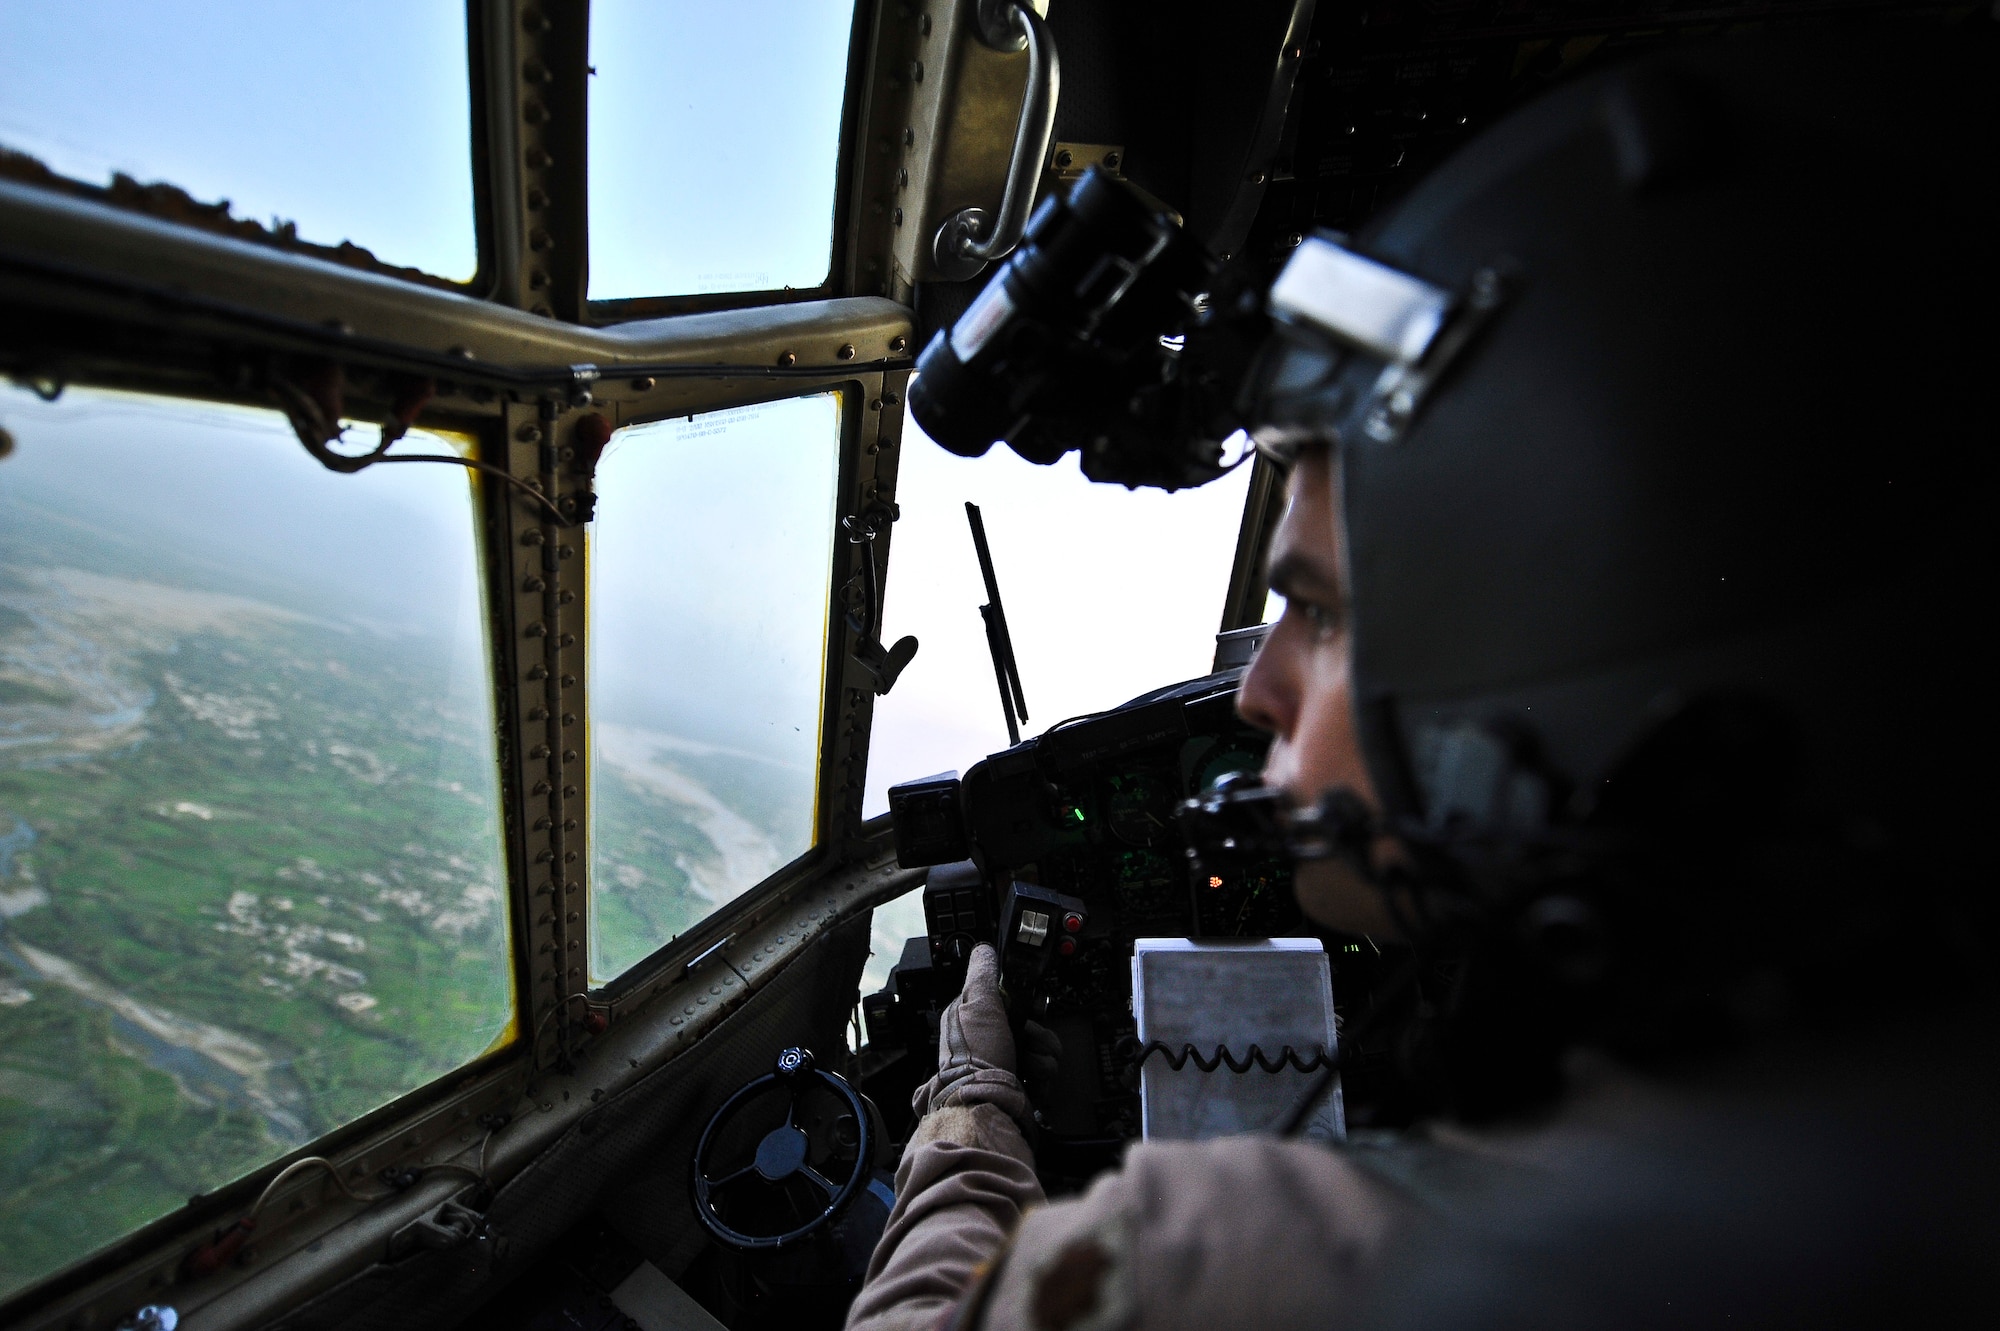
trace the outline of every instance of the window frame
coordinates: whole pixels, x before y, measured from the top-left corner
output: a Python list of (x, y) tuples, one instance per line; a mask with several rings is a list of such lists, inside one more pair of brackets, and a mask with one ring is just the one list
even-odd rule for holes
[[(0, 301), (49, 314), (30, 348), (0, 335), (0, 354), (11, 373), (264, 407), (258, 368), (321, 357), (351, 366), (348, 418), (382, 421), (390, 404), (363, 381), (368, 372), (437, 374), (450, 367), (464, 379), (425, 422), (476, 436), (481, 456), (525, 480), (548, 481), (567, 500), (581, 499), (586, 481), (561, 465), (562, 443), (543, 444), (544, 429), (563, 439), (585, 415), (638, 422), (829, 390), (842, 392), (836, 519), (892, 484), (901, 368), (910, 333), (909, 311), (884, 300), (849, 299), (683, 316), (601, 331), (551, 322), (502, 306), (226, 240), (61, 196), (0, 184), (0, 216), (29, 255), (0, 256)], [(552, 937), (536, 894), (538, 855), (551, 848), (525, 817), (534, 732), (521, 680), (542, 598), (522, 590), (549, 538), (523, 543), (540, 519), (509, 487), (481, 482), (477, 492), (496, 710), (501, 736), (503, 831), (522, 1037), (147, 1225), (5, 1300), (0, 1312), (36, 1324), (67, 1319), (79, 1296), (105, 1307), (130, 1306), (166, 1251), (178, 1260), (244, 1206), (287, 1164), (314, 1153), (366, 1171), (422, 1156), (482, 1115), (505, 1110), (588, 1040), (587, 1011), (620, 1022), (654, 995), (686, 979), (715, 941), (773, 918), (857, 845), (857, 826), (835, 772), (844, 753), (865, 752), (868, 694), (856, 688), (847, 631), (833, 599), (860, 567), (832, 524), (815, 847), (596, 994), (578, 985), (554, 993), (534, 968)], [(292, 1188), (306, 1217), (268, 1241), (280, 1250), (309, 1223), (333, 1223), (341, 1199), (308, 1176)], [(772, 371), (678, 378), (638, 370), (723, 361)], [(584, 597), (582, 559), (571, 558), (548, 589)], [(561, 648), (576, 663), (572, 710), (585, 708), (580, 641)], [(788, 352), (810, 363), (780, 374), (776, 362)], [(601, 380), (579, 379), (573, 366), (601, 366)], [(842, 362), (843, 346), (864, 349)]]
[[(906, 75), (919, 58), (941, 70), (963, 36), (970, 5), (858, 0), (850, 39), (829, 280), (820, 289), (587, 302), (586, 8), (536, 0), (466, 0), (479, 276), (452, 289), (407, 281), (0, 180), (0, 312), (32, 311), (33, 319), (0, 319), (0, 372), (269, 407), (268, 379), (322, 362), (347, 367), (347, 417), (379, 423), (393, 412), (396, 384), (427, 378), (439, 388), (422, 421), (476, 436), (482, 460), (566, 503), (588, 504), (588, 479), (572, 466), (576, 423), (599, 414), (616, 426), (827, 391), (843, 393), (825, 635), (814, 847), (599, 990), (586, 987), (585, 933), (567, 927), (552, 871), (570, 852), (588, 874), (588, 845), (537, 827), (532, 792), (553, 758), (575, 778), (578, 831), (587, 835), (588, 767), (562, 760), (561, 715), (589, 716), (583, 620), (588, 557), (560, 558), (561, 535), (508, 484), (480, 480), (478, 529), (488, 620), (519, 1038), (0, 1300), (0, 1322), (30, 1328), (113, 1323), (166, 1288), (183, 1314), (206, 1307), (225, 1325), (256, 1324), (298, 1294), (296, 1261), (311, 1261), (317, 1289), (371, 1259), (367, 1241), (344, 1237), (312, 1260), (303, 1251), (346, 1225), (383, 1224), (402, 1200), (356, 1213), (318, 1172), (303, 1173), (274, 1195), (251, 1261), (183, 1286), (173, 1274), (290, 1164), (313, 1153), (363, 1177), (480, 1147), (475, 1127), (488, 1114), (567, 1121), (554, 1081), (609, 1034), (659, 1023), (676, 994), (783, 963), (714, 960), (732, 938), (802, 932), (805, 910), (911, 885), (882, 861), (887, 829), (861, 821), (874, 693), (839, 600), (866, 552), (843, 538), (838, 519), (895, 499), (923, 217), (901, 225), (899, 168), (931, 153), (951, 106), (936, 77), (919, 87)], [(527, 676), (536, 664), (576, 678), (553, 707)], [(889, 528), (874, 546), (886, 576), (894, 538)], [(587, 893), (583, 876), (563, 876), (562, 886)]]

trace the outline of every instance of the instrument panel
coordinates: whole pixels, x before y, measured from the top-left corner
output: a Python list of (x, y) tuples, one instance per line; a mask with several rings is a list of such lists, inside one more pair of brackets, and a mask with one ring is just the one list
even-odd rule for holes
[(965, 774), (929, 778), (890, 790), (899, 858), (906, 867), (933, 866), (925, 891), (928, 937), (909, 940), (886, 990), (862, 999), (870, 1040), (860, 1068), (865, 1087), (893, 1121), (913, 1088), (935, 1071), (936, 1019), (962, 984), (966, 959), (977, 942), (1001, 944), (1004, 990), (1017, 1023), (1035, 1021), (1056, 1033), (1063, 1047), (1053, 1078), (1029, 1082), (1040, 1139), (1034, 1144), (1045, 1173), (1089, 1176), (1139, 1133), (1136, 1027), (1130, 1006), (1132, 945), (1137, 937), (1268, 937), (1308, 930), (1292, 893), (1290, 864), (1278, 860), (1215, 873), (1194, 859), (1175, 815), (1181, 803), (1231, 773), (1260, 770), (1271, 738), (1236, 716), (1238, 668), (1156, 690), (1111, 711), (1069, 722), (976, 764)]

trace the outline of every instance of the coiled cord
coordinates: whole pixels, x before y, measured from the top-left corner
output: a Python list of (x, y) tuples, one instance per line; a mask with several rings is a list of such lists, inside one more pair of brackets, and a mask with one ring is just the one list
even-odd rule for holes
[(1289, 1068), (1304, 1073), (1337, 1066), (1337, 1058), (1322, 1046), (1313, 1046), (1308, 1057), (1304, 1056), (1291, 1044), (1282, 1045), (1274, 1054), (1268, 1054), (1255, 1042), (1240, 1059), (1225, 1045), (1218, 1044), (1208, 1056), (1190, 1042), (1175, 1047), (1153, 1039), (1136, 1051), (1130, 1062), (1133, 1068), (1139, 1067), (1156, 1054), (1164, 1059), (1171, 1070), (1178, 1072), (1191, 1062), (1202, 1072), (1212, 1072), (1225, 1065), (1233, 1074), (1242, 1075), (1255, 1066), (1270, 1075)]

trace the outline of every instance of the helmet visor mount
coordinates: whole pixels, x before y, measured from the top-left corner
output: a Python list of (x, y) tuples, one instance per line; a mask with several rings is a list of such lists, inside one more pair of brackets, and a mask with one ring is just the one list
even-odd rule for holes
[(1331, 232), (1308, 236), (1274, 282), (1266, 300), (1274, 331), (1245, 385), (1251, 436), (1261, 454), (1287, 469), (1305, 444), (1392, 445), (1401, 443), (1439, 383), (1501, 309), (1518, 282), (1512, 263), (1498, 262), (1480, 268), (1461, 292), (1454, 293), (1353, 251)]

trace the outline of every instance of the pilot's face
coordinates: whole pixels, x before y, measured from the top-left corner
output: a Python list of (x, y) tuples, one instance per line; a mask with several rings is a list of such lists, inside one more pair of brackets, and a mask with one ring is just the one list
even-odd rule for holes
[[(1304, 454), (1290, 473), (1288, 506), (1272, 538), (1271, 587), (1286, 599), (1286, 607), (1243, 680), (1237, 708), (1248, 721), (1276, 735), (1263, 772), (1266, 783), (1280, 787), (1302, 805), (1343, 786), (1357, 793), (1372, 807), (1380, 807), (1359, 746), (1353, 705), (1345, 589), (1347, 580), (1331, 456), (1323, 449)], [(1377, 891), (1343, 861), (1321, 860), (1299, 863), (1294, 884), (1304, 912), (1323, 925), (1354, 933), (1390, 937), (1396, 932)]]

